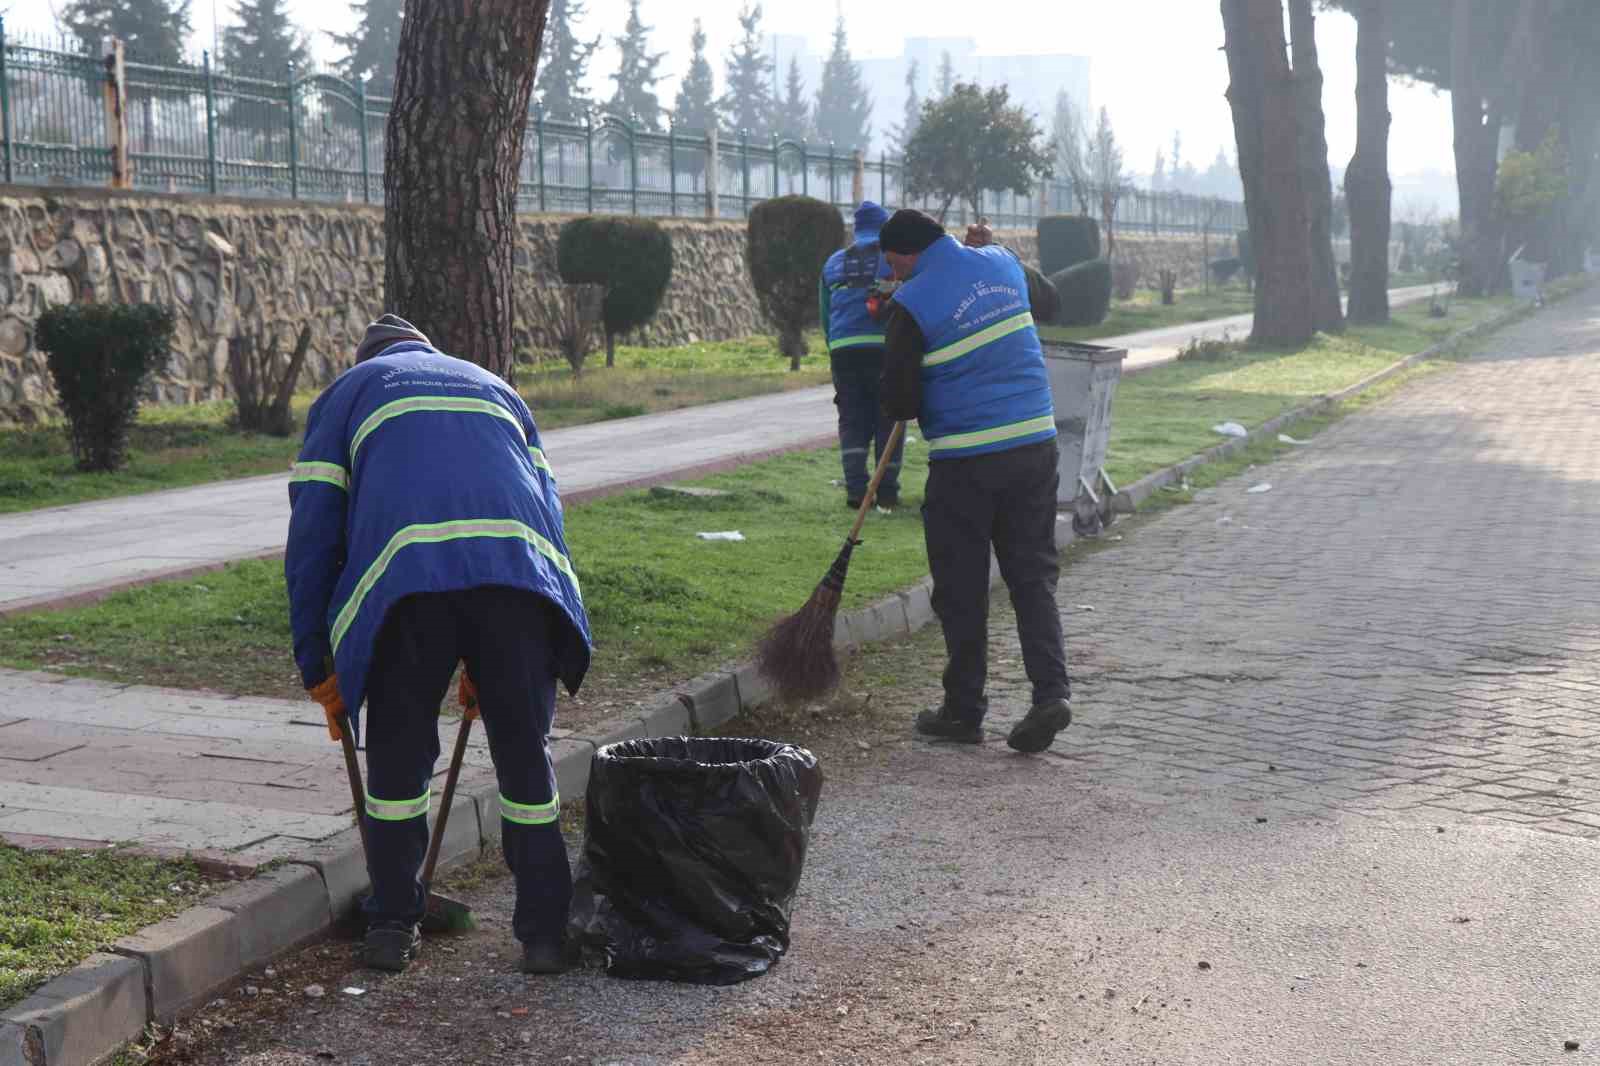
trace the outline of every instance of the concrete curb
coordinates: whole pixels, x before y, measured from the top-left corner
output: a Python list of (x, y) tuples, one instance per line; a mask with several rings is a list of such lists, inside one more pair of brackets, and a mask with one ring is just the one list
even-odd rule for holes
[[(0, 1066), (90, 1066), (139, 1036), (150, 1021), (164, 1020), (203, 1001), (248, 971), (318, 936), (349, 912), (368, 883), (359, 834), (353, 826), (297, 857), (172, 918), (116, 942), (113, 954), (95, 954), (0, 1016)], [(772, 691), (750, 663), (743, 663), (694, 679), (637, 709), (551, 743), (560, 791), (569, 803), (584, 795), (594, 752), (600, 747), (625, 740), (712, 730), (768, 702)], [(1249, 443), (1370, 388), (1414, 365), (1526, 315), (1530, 308), (1518, 307), (1464, 330), (1353, 385), (1270, 420), (1244, 438), (1229, 441), (1137, 481), (1117, 495), (1118, 508), (1131, 511), (1163, 486), (1179, 482), (1190, 470), (1231, 455)], [(835, 646), (845, 649), (911, 635), (934, 621), (930, 577), (858, 610), (837, 616)], [(498, 790), (491, 776), (462, 781), (441, 850), (440, 869), (448, 869), (481, 856), (499, 843)], [(1062, 547), (1076, 539), (1068, 523), (1059, 524)], [(998, 567), (991, 559), (991, 588), (1000, 582)]]

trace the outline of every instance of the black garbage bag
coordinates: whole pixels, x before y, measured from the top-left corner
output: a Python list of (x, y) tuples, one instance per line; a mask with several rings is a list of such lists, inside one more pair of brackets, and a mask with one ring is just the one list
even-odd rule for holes
[(575, 887), (570, 930), (585, 947), (604, 953), (608, 974), (619, 977), (728, 985), (765, 974), (788, 950), (791, 908), (800, 879), (823, 779), (815, 755), (801, 748), (768, 740), (678, 737), (629, 741), (601, 747), (594, 755), (587, 789), (586, 840)]

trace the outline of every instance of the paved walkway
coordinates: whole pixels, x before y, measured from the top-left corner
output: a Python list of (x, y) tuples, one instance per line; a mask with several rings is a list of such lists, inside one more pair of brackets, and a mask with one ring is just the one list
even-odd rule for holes
[[(287, 534), (287, 478), (287, 474), (224, 482), (0, 517), (0, 613), (94, 598), (127, 586), (214, 568), (228, 561), (281, 553)], [(568, 502), (624, 488), (665, 481), (783, 451), (830, 443), (836, 418), (831, 387), (820, 387), (552, 431), (543, 436)], [(1134, 371), (1167, 362), (1190, 338), (1248, 334), (1251, 316), (1246, 315), (1107, 339), (1098, 343), (1130, 349), (1127, 370)], [(1396, 301), (1424, 299), (1433, 287), (1396, 290)]]
[[(1078, 720), (1045, 758), (1018, 758), (997, 741), (1028, 701), (1010, 614), (997, 599), (992, 640), (994, 741), (978, 749), (913, 742), (905, 731), (911, 712), (935, 699), (942, 651), (936, 631), (856, 657), (837, 711), (745, 723), (755, 732), (814, 744), (828, 775), (787, 959), (768, 977), (726, 990), (611, 980), (590, 971), (554, 981), (512, 975), (509, 884), (497, 879), (469, 894), (481, 928), (466, 939), (426, 945), (423, 964), (394, 980), (358, 969), (350, 944), (327, 944), (277, 964), (272, 996), (231, 997), (191, 1032), (210, 1032), (187, 1063), (250, 1066), (406, 1062), (703, 1064), (765, 1062), (983, 1064), (1521, 1064), (1586, 1061), (1599, 1051), (1600, 850), (1600, 295), (1588, 293), (1496, 336), (1482, 359), (1414, 383), (1394, 398), (1340, 422), (1296, 455), (1230, 481), (1073, 561), (1061, 586)], [(367, 992), (311, 1017), (295, 993), (311, 981)]]

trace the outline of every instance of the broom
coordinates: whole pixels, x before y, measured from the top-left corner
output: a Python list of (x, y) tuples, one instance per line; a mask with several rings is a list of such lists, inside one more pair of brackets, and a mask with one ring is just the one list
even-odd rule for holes
[(853, 549), (860, 543), (858, 537), (890, 463), (899, 448), (907, 424), (896, 422), (858, 511), (855, 522), (835, 560), (804, 606), (796, 613), (776, 623), (758, 644), (755, 661), (758, 671), (771, 682), (780, 701), (793, 704), (818, 699), (830, 693), (839, 683), (840, 673), (834, 650), (835, 621)]

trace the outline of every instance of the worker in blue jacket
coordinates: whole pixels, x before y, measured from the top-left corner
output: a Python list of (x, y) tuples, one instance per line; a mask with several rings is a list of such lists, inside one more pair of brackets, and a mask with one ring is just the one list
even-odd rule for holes
[[(886, 447), (894, 423), (881, 413), (879, 385), (883, 369), (884, 329), (872, 306), (892, 274), (880, 251), (877, 232), (889, 216), (877, 203), (863, 201), (854, 214), (854, 242), (833, 254), (824, 265), (819, 284), (820, 316), (827, 342), (838, 413), (838, 432), (848, 508), (858, 509), (870, 482), (868, 454), (878, 463)], [(890, 509), (898, 504), (900, 463), (897, 449), (877, 492), (878, 505)]]
[(922, 211), (900, 210), (881, 229), (880, 244), (900, 284), (885, 319), (886, 347), (883, 389), (885, 414), (898, 420), (917, 419), (930, 455), (923, 511), (926, 547), (933, 583), (932, 602), (942, 626), (948, 654), (942, 705), (920, 712), (913, 724), (919, 734), (941, 740), (979, 744), (984, 738), (987, 635), (991, 550), (1010, 592), (1026, 673), (1033, 689), (1029, 711), (1008, 733), (1008, 745), (1027, 754), (1045, 750), (1070, 722), (1069, 683), (1056, 590), (1060, 570), (1055, 536), (1059, 462), (1051, 389), (1033, 311), (1036, 296), (1017, 256), (998, 246), (965, 247)]
[(575, 693), (589, 667), (591, 644), (588, 620), (564, 536), (562, 504), (530, 410), (512, 387), (480, 366), (442, 354), (407, 321), (388, 314), (368, 328), (353, 365), (324, 392), (310, 409), (303, 446), (289, 485), (292, 510), (285, 563), (295, 654), (306, 688), (324, 707), (335, 740), (346, 708), (352, 729), (366, 703), (367, 796), (365, 804), (373, 891), (367, 903), (366, 965), (401, 972), (416, 953), (425, 900), (418, 878), (428, 840), (430, 785), (439, 751), (437, 714), (459, 662), (464, 664), (463, 693), (475, 688), (498, 779), (505, 859), (517, 882), (514, 933), (524, 945), (523, 972), (560, 972), (569, 962), (562, 938), (571, 896), (570, 869), (559, 826), (560, 800), (548, 747), (558, 680)]

